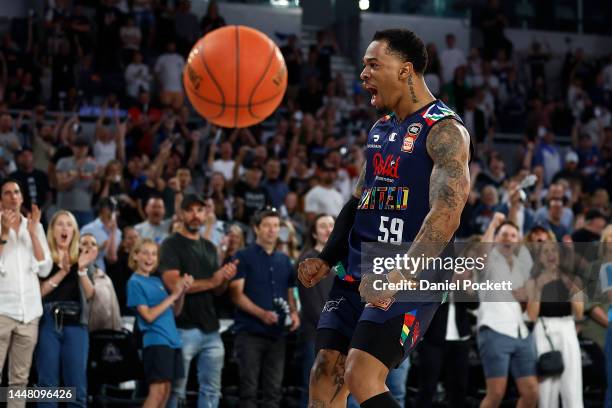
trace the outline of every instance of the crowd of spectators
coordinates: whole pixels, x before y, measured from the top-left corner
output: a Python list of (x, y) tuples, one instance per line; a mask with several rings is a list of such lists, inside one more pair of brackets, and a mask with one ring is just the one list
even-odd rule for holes
[[(181, 76), (189, 48), (198, 37), (226, 24), (214, 1), (200, 20), (190, 9), (190, 1), (102, 0), (93, 8), (57, 0), (50, 2), (44, 15), (14, 20), (0, 43), (0, 177), (16, 182), (2, 184), (2, 240), (9, 240), (0, 255), (0, 280), (29, 268), (41, 278), (43, 311), (26, 286), (38, 287), (36, 275), (29, 273), (27, 286), (0, 285), (0, 292), (16, 296), (15, 303), (3, 302), (0, 318), (11, 319), (0, 331), (20, 332), (28, 342), (11, 349), (0, 336), (0, 360), (24, 357), (22, 366), (11, 365), (10, 384), (25, 385), (38, 330), (41, 334), (59, 329), (50, 314), (57, 299), (86, 304), (99, 280), (112, 279), (118, 311), (108, 318), (110, 327), (117, 327), (117, 315), (136, 315), (133, 306), (141, 305), (128, 292), (130, 277), (138, 266), (129, 257), (140, 237), (160, 246), (159, 259), (161, 278), (174, 300), (185, 299), (175, 322), (184, 348), (182, 359), (187, 366), (198, 355), (200, 397), (212, 400), (219, 398), (223, 348), (217, 334), (219, 317), (234, 317), (233, 304), (239, 306), (237, 351), (243, 365), (258, 359), (282, 359), (283, 343), (274, 329), (260, 344), (252, 337), (279, 323), (277, 315), (287, 312), (287, 329), (297, 329), (301, 317), (306, 357), (311, 362), (313, 325), (325, 295), (302, 304), (303, 315), (297, 317), (293, 276), (284, 277), (270, 294), (259, 293), (252, 284), (262, 264), (287, 272), (304, 252), (319, 252), (363, 165), (367, 132), (377, 117), (360, 88), (347, 89), (345, 78), (331, 70), (331, 57), (339, 51), (332, 33), (322, 30), (305, 54), (295, 34), (287, 35), (280, 47), (288, 66), (288, 90), (280, 109), (263, 124), (243, 129), (219, 129), (194, 114), (182, 91)], [(518, 238), (547, 230), (557, 242), (591, 242), (609, 239), (610, 199), (612, 180), (612, 57), (598, 59), (577, 48), (566, 53), (558, 79), (545, 68), (554, 54), (538, 41), (528, 50), (514, 50), (503, 34), (503, 19), (495, 14), (493, 1), (483, 48), (472, 47), (467, 55), (456, 46), (456, 36), (448, 33), (443, 51), (428, 43), (429, 61), (424, 78), (433, 93), (460, 114), (477, 149), (470, 166), (472, 189), (457, 235), (461, 240), (484, 234), (494, 241), (492, 226), (500, 227), (499, 212), (516, 225)], [(51, 336), (37, 346), (60, 358), (64, 352), (87, 354), (85, 333), (76, 330), (57, 341)], [(579, 326), (603, 347), (607, 301), (585, 303), (586, 323)], [(271, 407), (279, 401), (279, 366), (265, 374), (264, 397)], [(49, 361), (37, 361), (39, 386), (59, 381), (59, 360)], [(76, 385), (80, 400), (84, 402), (83, 361), (74, 360), (62, 379)], [(494, 139), (500, 131), (520, 133), (523, 140), (506, 151)], [(185, 384), (180, 384), (172, 395), (163, 387), (156, 391), (157, 402), (184, 397)], [(244, 376), (245, 407), (256, 398), (257, 380)], [(12, 251), (24, 251), (32, 265), (9, 266)], [(81, 309), (75, 321), (84, 324), (89, 310)], [(517, 188), (533, 173), (535, 185)], [(211, 290), (225, 293), (212, 305)], [(196, 267), (197, 259), (207, 259), (208, 268)], [(186, 274), (196, 279), (188, 284), (178, 278)], [(24, 208), (13, 208), (21, 195)], [(21, 311), (17, 300), (30, 305)], [(461, 389), (451, 396), (461, 401)], [(565, 135), (570, 146), (558, 142)], [(499, 398), (497, 387), (489, 398)]]

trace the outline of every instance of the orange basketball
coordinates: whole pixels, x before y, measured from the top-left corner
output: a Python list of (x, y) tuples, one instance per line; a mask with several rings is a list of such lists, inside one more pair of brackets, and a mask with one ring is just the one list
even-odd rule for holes
[(183, 83), (187, 96), (196, 110), (210, 122), (223, 127), (246, 127), (260, 122), (273, 113), (283, 98), (287, 85), (287, 72), (284, 59), (279, 49), (271, 39), (259, 31), (245, 26), (225, 26), (207, 34), (196, 43), (189, 54), (183, 74)]

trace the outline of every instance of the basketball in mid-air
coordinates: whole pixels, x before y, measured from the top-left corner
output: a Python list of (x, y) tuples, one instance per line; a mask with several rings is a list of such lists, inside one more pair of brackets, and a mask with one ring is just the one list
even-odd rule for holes
[(233, 25), (222, 27), (207, 34), (194, 45), (188, 57), (183, 74), (183, 84), (187, 95), (195, 110), (209, 121), (219, 126), (232, 128), (250, 126), (262, 121), (274, 112), (282, 100), (287, 86), (287, 71), (284, 59), (279, 49), (271, 39), (261, 32), (250, 27)]

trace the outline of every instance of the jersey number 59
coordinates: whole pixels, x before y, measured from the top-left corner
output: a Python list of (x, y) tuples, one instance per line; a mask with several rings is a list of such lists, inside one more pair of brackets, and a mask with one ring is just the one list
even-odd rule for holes
[(379, 229), (378, 242), (390, 243), (395, 244), (401, 244), (402, 240), (402, 235), (404, 223), (403, 219), (399, 218), (390, 218), (386, 216), (381, 216)]

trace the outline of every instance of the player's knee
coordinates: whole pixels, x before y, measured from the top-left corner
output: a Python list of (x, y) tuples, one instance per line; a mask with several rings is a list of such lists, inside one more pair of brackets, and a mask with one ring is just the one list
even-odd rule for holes
[(315, 388), (329, 382), (337, 371), (341, 370), (340, 376), (343, 376), (344, 366), (344, 362), (345, 356), (337, 351), (324, 349), (319, 351), (310, 372), (310, 379), (309, 383), (311, 388)]
[(344, 376), (344, 381), (348, 388), (351, 393), (354, 394), (356, 390), (360, 390), (366, 383), (363, 378), (364, 377), (360, 378), (359, 370), (358, 370), (353, 366), (347, 366)]
[(367, 392), (369, 388), (378, 386), (381, 381), (384, 385), (384, 374), (373, 372), (372, 367), (368, 367), (356, 358), (348, 358), (347, 361), (344, 376), (344, 381), (348, 388), (351, 394), (359, 395), (363, 392)]

